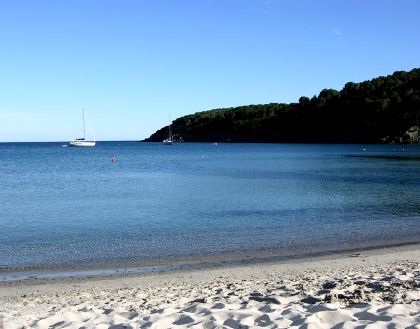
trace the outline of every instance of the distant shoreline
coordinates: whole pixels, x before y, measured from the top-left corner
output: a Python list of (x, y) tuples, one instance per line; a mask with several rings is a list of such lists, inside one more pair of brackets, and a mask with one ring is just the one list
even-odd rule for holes
[[(420, 145), (420, 143), (397, 143), (393, 142), (385, 143), (361, 143), (356, 142), (352, 143), (334, 142), (320, 142), (316, 141), (312, 142), (287, 142), (265, 141), (251, 141), (216, 141), (218, 144), (276, 144), (280, 145), (284, 144), (299, 145), (367, 145), (365, 146), (374, 145), (386, 145), (407, 146)], [(68, 141), (6, 141), (4, 142), (0, 142), (0, 145), (4, 145), (8, 144), (12, 145), (19, 144), (68, 144)], [(162, 144), (162, 141), (133, 140), (100, 140), (95, 143), (130, 143), (153, 144), (157, 145)], [(216, 142), (212, 140), (206, 140), (204, 141), (185, 141), (174, 144), (211, 144)]]

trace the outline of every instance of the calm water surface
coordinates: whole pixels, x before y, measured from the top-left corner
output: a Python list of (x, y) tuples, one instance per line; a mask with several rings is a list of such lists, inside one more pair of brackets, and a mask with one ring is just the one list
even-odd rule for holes
[[(103, 264), (171, 260), (195, 256), (220, 255), (229, 253), (268, 252), (285, 255), (338, 250), (420, 241), (420, 146), (369, 145), (222, 144), (188, 143), (166, 146), (154, 143), (116, 142), (101, 142), (94, 148), (65, 148), (59, 143), (0, 144), (0, 267), (26, 267), (62, 264)], [(116, 163), (111, 162), (112, 154), (118, 159)]]

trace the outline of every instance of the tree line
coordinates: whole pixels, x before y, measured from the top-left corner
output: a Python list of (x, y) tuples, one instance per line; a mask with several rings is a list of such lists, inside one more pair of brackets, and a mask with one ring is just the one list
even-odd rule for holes
[[(289, 142), (312, 143), (391, 143), (418, 142), (420, 121), (420, 69), (414, 69), (408, 72), (398, 71), (389, 76), (377, 78), (359, 83), (348, 82), (341, 91), (330, 89), (323, 89), (318, 95), (311, 98), (303, 96), (294, 104), (275, 103), (224, 108), (201, 112), (179, 118), (173, 121), (172, 130), (176, 138), (186, 141), (213, 142)], [(168, 127), (163, 127), (144, 141), (161, 141), (167, 137)]]

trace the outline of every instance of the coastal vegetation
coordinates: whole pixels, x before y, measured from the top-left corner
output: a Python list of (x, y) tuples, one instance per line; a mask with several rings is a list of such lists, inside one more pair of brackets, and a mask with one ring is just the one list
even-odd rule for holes
[[(172, 132), (177, 139), (189, 142), (288, 142), (311, 143), (418, 143), (420, 139), (420, 69), (414, 69), (408, 72), (398, 71), (388, 76), (383, 76), (359, 83), (347, 82), (342, 90), (324, 89), (318, 95), (311, 98), (303, 96), (295, 103), (275, 103), (215, 109), (181, 117), (172, 122)], [(144, 141), (162, 141), (168, 135), (168, 125), (158, 130)]]

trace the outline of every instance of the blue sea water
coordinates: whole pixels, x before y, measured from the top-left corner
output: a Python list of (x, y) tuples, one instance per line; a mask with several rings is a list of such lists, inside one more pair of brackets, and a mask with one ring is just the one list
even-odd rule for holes
[[(59, 143), (0, 143), (0, 268), (15, 268), (60, 265), (142, 263), (216, 255), (243, 254), (260, 252), (275, 255), (301, 255), (313, 252), (335, 251), (420, 241), (420, 145), (312, 145), (290, 144), (232, 144), (184, 143), (167, 146), (157, 143), (114, 142), (98, 142), (96, 148), (65, 148)], [(110, 162), (114, 154), (116, 163)]]

